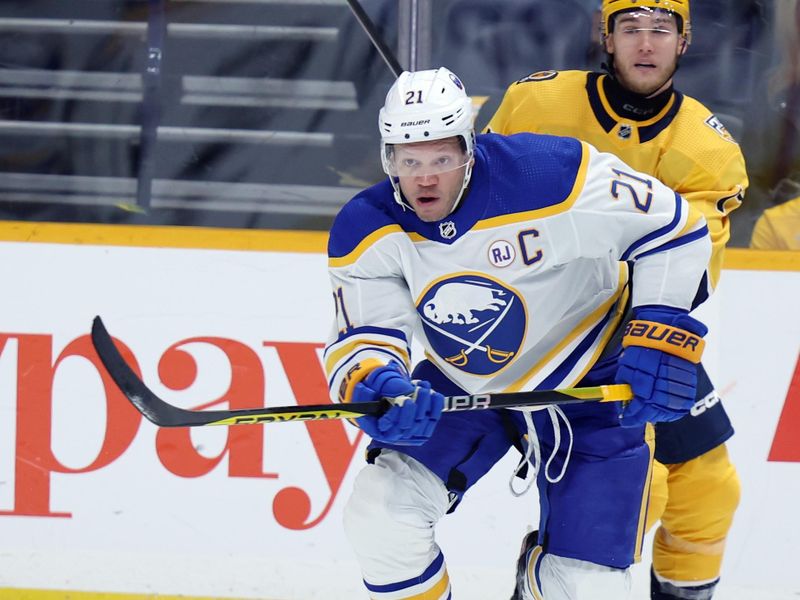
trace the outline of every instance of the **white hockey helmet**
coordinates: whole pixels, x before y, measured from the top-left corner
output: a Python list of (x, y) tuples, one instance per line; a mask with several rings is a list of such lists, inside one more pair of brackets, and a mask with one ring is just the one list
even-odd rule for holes
[(395, 192), (395, 200), (407, 209), (411, 206), (402, 198), (396, 178), (397, 172), (392, 161), (394, 145), (424, 142), (459, 136), (463, 140), (464, 162), (451, 168), (466, 167), (463, 184), (453, 208), (457, 207), (470, 180), (475, 141), (473, 106), (460, 79), (447, 68), (441, 67), (436, 69), (402, 73), (389, 90), (383, 107), (379, 113), (379, 128), (381, 136), (381, 154), (384, 171), (390, 176)]

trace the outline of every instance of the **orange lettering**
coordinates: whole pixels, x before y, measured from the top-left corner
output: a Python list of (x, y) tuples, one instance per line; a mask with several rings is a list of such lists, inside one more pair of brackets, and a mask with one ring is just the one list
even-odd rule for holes
[(787, 394), (781, 415), (778, 423), (770, 452), (768, 456), (768, 461), (775, 462), (800, 462), (800, 438), (797, 434), (800, 429), (800, 358), (799, 356)]

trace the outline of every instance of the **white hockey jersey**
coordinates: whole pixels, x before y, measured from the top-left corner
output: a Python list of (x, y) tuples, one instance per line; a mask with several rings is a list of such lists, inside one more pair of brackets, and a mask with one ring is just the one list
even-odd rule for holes
[(523, 133), (508, 137), (491, 134), (478, 136), (470, 190), (456, 212), (435, 223), (425, 223), (395, 202), (389, 181), (370, 187), (347, 203), (336, 218), (329, 238), (329, 269), (338, 314), (324, 357), (332, 399), (337, 400), (342, 379), (355, 364), (369, 358), (412, 365), (411, 342), (416, 337), (424, 347), (426, 356), (452, 381), (468, 393), (503, 392), (573, 386), (592, 367), (623, 315), (630, 263), (635, 265), (632, 306), (659, 304), (690, 310), (712, 250), (704, 218), (677, 194), (647, 174), (634, 171), (612, 154), (603, 153), (576, 139)]

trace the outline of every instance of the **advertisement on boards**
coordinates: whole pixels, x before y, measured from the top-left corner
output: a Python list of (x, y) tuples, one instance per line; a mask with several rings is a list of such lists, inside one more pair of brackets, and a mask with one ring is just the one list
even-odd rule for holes
[[(335, 311), (326, 275), (326, 257), (322, 252), (253, 251), (0, 242), (0, 508), (0, 588), (43, 589), (297, 600), (364, 598), (359, 571), (341, 527), (341, 511), (363, 458), (366, 439), (347, 421), (158, 429), (139, 414), (114, 386), (93, 350), (89, 334), (93, 317), (100, 315), (132, 368), (158, 396), (182, 408), (244, 408), (328, 403), (321, 355)], [(800, 527), (794, 516), (795, 499), (800, 495), (800, 331), (795, 300), (800, 296), (800, 273), (728, 269), (713, 301), (700, 312), (711, 328), (706, 362), (737, 430), (728, 446), (743, 483), (742, 501), (729, 539), (721, 590), (753, 591), (749, 597), (780, 600), (800, 591), (800, 578), (793, 567)], [(445, 518), (437, 529), (458, 598), (476, 600), (510, 595), (520, 538), (537, 519), (535, 490), (520, 498), (511, 497), (507, 485), (517, 458), (510, 454), (469, 494), (456, 513)], [(634, 567), (635, 589), (646, 590), (646, 566)]]

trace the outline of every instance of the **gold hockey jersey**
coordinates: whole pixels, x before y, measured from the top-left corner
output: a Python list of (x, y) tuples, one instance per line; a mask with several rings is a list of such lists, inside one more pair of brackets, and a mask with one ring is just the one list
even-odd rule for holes
[(753, 231), (750, 246), (755, 249), (768, 250), (800, 250), (800, 196), (784, 203), (766, 210), (757, 221)]
[(615, 112), (604, 91), (602, 81), (608, 75), (583, 71), (545, 71), (533, 74), (513, 84), (507, 89), (502, 103), (488, 125), (487, 130), (506, 135), (525, 131), (575, 137), (587, 141), (601, 151), (615, 154), (632, 167), (655, 177), (680, 194), (706, 217), (713, 245), (713, 252), (709, 267), (710, 283), (712, 290), (719, 278), (724, 247), (730, 237), (729, 214), (739, 206), (748, 183), (743, 155), (738, 145), (718, 119), (695, 99), (676, 92), (660, 112), (646, 121), (635, 121), (624, 118)]

